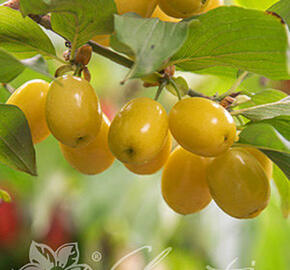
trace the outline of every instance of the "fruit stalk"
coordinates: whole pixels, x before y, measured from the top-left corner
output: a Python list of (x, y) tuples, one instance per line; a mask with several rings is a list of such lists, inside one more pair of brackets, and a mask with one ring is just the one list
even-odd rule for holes
[(219, 100), (223, 100), (226, 97), (230, 95), (235, 92), (237, 88), (238, 88), (248, 75), (249, 74), (248, 71), (244, 71), (237, 79), (235, 83), (233, 85), (226, 93), (222, 94), (219, 98)]

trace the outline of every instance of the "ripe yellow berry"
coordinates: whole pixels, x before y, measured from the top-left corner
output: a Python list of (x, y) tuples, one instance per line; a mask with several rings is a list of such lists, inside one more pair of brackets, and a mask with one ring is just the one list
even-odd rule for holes
[(164, 168), (162, 176), (162, 193), (165, 200), (170, 207), (176, 212), (180, 214), (186, 215), (198, 212), (205, 208), (212, 200), (206, 180), (206, 171), (208, 163), (207, 159), (189, 152), (178, 146), (171, 154)]
[(160, 152), (166, 141), (168, 133), (168, 117), (165, 110), (161, 104), (149, 98), (142, 97), (134, 99), (128, 102), (115, 117), (111, 125), (109, 133), (109, 146), (115, 157), (124, 163), (142, 164), (151, 160)]
[(171, 133), (180, 145), (187, 150), (198, 155), (209, 157), (214, 157), (228, 150), (233, 143), (236, 137), (236, 126), (232, 117), (222, 106), (210, 100), (203, 98), (187, 98), (180, 101), (174, 106), (169, 115), (169, 125)]
[(84, 174), (91, 175), (99, 174), (109, 168), (113, 163), (115, 159), (109, 149), (108, 144), (108, 134), (110, 122), (103, 113), (103, 121), (101, 126), (101, 130), (91, 143), (84, 147), (78, 148), (74, 148), (61, 144), (60, 145), (61, 150), (65, 158), (71, 165), (75, 169)]
[(36, 144), (42, 141), (47, 138), (50, 133), (46, 123), (45, 110), (46, 99), (49, 87), (49, 83), (42, 80), (33, 80), (29, 81), (16, 90), (10, 97), (7, 102), (7, 104), (15, 105), (21, 109), (24, 113), (28, 121), (30, 128), (32, 136), (33, 143)]
[(51, 132), (61, 143), (71, 147), (78, 147), (87, 145), (94, 140), (100, 130), (102, 119), (102, 115), (100, 106), (97, 95), (91, 85), (86, 80), (69, 75), (63, 76), (51, 83), (47, 97), (46, 108), (46, 117), (49, 128)]
[(268, 204), (270, 196), (270, 184), (264, 170), (258, 160), (247, 151), (242, 148), (232, 148), (224, 154), (214, 159), (210, 164), (208, 170), (208, 183), (212, 197), (220, 208), (229, 215), (236, 218), (252, 218), (258, 215)]
[(169, 133), (165, 144), (160, 152), (151, 160), (142, 164), (124, 164), (130, 171), (136, 174), (145, 175), (150, 175), (155, 173), (159, 171), (165, 164), (168, 159), (169, 156), (172, 148), (172, 138), (170, 134), (171, 133)]

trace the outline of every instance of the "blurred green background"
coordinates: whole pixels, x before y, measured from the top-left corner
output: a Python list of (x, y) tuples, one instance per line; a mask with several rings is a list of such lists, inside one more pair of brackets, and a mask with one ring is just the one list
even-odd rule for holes
[[(131, 257), (122, 264), (118, 269), (134, 270), (141, 269), (166, 248), (172, 247), (171, 253), (153, 269), (164, 270), (171, 269), (194, 270), (204, 270), (209, 266), (219, 269), (225, 269), (235, 258), (239, 258), (231, 269), (249, 267), (255, 262), (254, 270), (287, 270), (290, 266), (290, 230), (289, 221), (283, 218), (280, 208), (280, 200), (275, 186), (272, 184), (272, 195), (269, 207), (255, 220), (236, 220), (226, 215), (213, 203), (199, 214), (184, 217), (176, 214), (167, 207), (162, 198), (160, 188), (161, 172), (151, 176), (137, 176), (131, 173), (117, 160), (108, 171), (96, 176), (84, 176), (72, 169), (66, 162), (61, 154), (57, 141), (51, 135), (48, 139), (36, 146), (37, 155), (38, 177), (31, 177), (0, 165), (0, 187), (9, 192), (13, 198), (13, 204), (0, 203), (0, 269), (18, 269), (29, 262), (29, 248), (32, 241), (45, 243), (55, 250), (64, 243), (77, 242), (80, 248), (81, 262), (89, 264), (93, 269), (108, 269), (123, 256), (147, 244), (153, 248), (151, 253), (145, 251)], [(143, 88), (140, 81), (130, 81), (121, 87), (120, 82), (126, 74), (127, 70), (98, 56), (94, 56), (89, 66), (92, 76), (92, 83), (101, 100), (104, 111), (111, 117), (131, 98), (144, 95), (154, 97), (156, 88)], [(235, 79), (184, 74), (191, 88), (209, 95), (227, 90)], [(247, 91), (256, 92), (275, 85), (281, 87), (283, 83), (272, 82), (257, 76), (251, 76), (240, 88)], [(10, 84), (16, 88), (28, 80), (42, 77), (38, 74), (27, 70)], [(164, 92), (159, 100), (168, 111), (177, 99), (169, 93)], [(65, 49), (63, 41), (49, 33), (61, 54)], [(94, 251), (102, 252), (103, 257), (100, 262), (94, 262), (91, 257)], [(4, 88), (0, 88), (0, 102), (5, 102), (9, 94)], [(53, 74), (56, 67), (56, 63), (49, 61), (49, 67)]]

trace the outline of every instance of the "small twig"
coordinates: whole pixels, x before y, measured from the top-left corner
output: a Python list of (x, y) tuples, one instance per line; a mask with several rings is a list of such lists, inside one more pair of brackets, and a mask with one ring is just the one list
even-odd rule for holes
[(9, 7), (13, 9), (18, 10), (20, 9), (20, 0), (10, 0), (6, 2), (1, 5), (8, 7)]
[(48, 30), (54, 31), (52, 29), (51, 23), (51, 20), (50, 15), (42, 15), (44, 16), (31, 14), (28, 16), (37, 23), (39, 24)]
[(248, 75), (249, 73), (246, 71), (244, 71), (238, 78), (231, 88), (225, 93), (220, 96), (219, 99), (219, 100), (223, 100), (226, 97), (232, 95), (241, 84)]
[(167, 81), (165, 80), (159, 85), (161, 86), (159, 86), (154, 99), (157, 101), (160, 96), (160, 95), (162, 92), (162, 91), (167, 84)]
[(190, 88), (187, 94), (191, 97), (200, 97), (208, 99), (212, 99), (212, 98), (201, 93), (191, 89)]
[(93, 41), (89, 41), (88, 43), (92, 48), (94, 52), (107, 58), (116, 63), (128, 68), (131, 68), (134, 64), (134, 62), (128, 58), (121, 55), (106, 47), (102, 46), (99, 44)]

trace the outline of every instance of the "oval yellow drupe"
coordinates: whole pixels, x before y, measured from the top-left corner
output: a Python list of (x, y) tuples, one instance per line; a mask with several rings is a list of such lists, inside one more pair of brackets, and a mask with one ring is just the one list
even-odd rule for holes
[(187, 151), (181, 147), (177, 147), (171, 154), (164, 168), (162, 176), (162, 193), (165, 200), (170, 207), (177, 213), (185, 215), (192, 214), (200, 211), (206, 207), (212, 200), (207, 183), (206, 176), (206, 172), (208, 163), (208, 159), (198, 156)]
[(168, 133), (168, 117), (165, 110), (161, 104), (149, 98), (143, 97), (130, 100), (115, 117), (111, 125), (109, 133), (109, 145), (111, 150), (115, 157), (124, 163), (142, 164), (151, 160), (160, 152), (166, 141)]
[(213, 157), (219, 155), (228, 150), (233, 143), (236, 137), (236, 126), (232, 117), (229, 112), (220, 105), (208, 99), (202, 98), (187, 98), (178, 102), (172, 109), (169, 115), (169, 126), (172, 134), (179, 144), (187, 150), (198, 155), (209, 157)]
[(46, 122), (45, 111), (45, 107), (47, 94), (49, 89), (49, 83), (42, 80), (33, 80), (27, 82), (17, 89), (10, 97), (7, 102), (7, 104), (15, 105), (21, 109), (24, 113), (26, 117), (30, 127), (32, 138), (34, 144), (40, 143), (42, 141), (47, 138), (50, 133)]
[(265, 172), (258, 160), (247, 151), (242, 148), (233, 148), (216, 158), (210, 163), (208, 170), (208, 183), (212, 197), (220, 208), (229, 215), (236, 218), (252, 218), (258, 215), (268, 204), (270, 196), (270, 184)]
[(103, 121), (100, 131), (93, 141), (84, 147), (78, 148), (74, 148), (61, 144), (60, 145), (61, 150), (65, 158), (71, 165), (75, 169), (84, 174), (91, 175), (99, 174), (109, 168), (113, 163), (115, 159), (110, 150), (108, 146), (108, 134), (110, 123), (107, 117), (103, 113)]
[(86, 80), (70, 75), (67, 75), (60, 77), (51, 83), (47, 97), (46, 108), (46, 117), (49, 128), (51, 132), (61, 143), (71, 147), (79, 147), (87, 145), (94, 140), (100, 130), (102, 119), (102, 114), (98, 98), (93, 88)]

